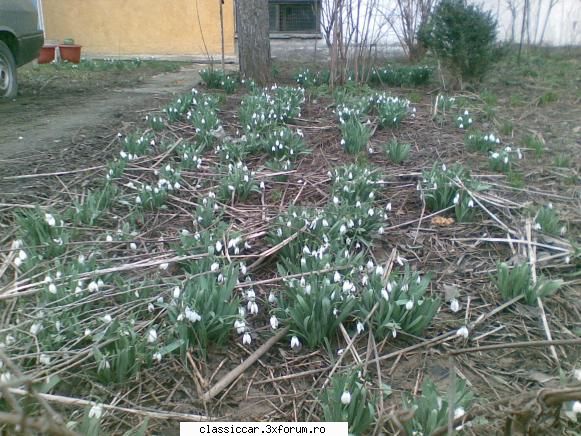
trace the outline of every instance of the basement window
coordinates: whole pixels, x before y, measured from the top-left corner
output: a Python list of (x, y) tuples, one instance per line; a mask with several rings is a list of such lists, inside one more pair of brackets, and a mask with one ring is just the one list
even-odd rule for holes
[(270, 31), (282, 33), (320, 33), (320, 5), (317, 1), (307, 0), (299, 0), (271, 1), (269, 7)]

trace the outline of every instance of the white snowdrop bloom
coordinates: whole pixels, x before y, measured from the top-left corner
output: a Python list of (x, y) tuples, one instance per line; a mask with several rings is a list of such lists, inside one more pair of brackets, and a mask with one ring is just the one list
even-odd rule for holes
[(5, 372), (0, 375), (0, 383), (5, 384), (9, 382), (11, 380), (12, 376), (10, 372)]
[(467, 327), (466, 326), (462, 326), (464, 327), (459, 328), (456, 333), (456, 336), (460, 336), (466, 338), (468, 338), (469, 334), (469, 331)]
[(27, 253), (23, 250), (19, 250), (19, 251), (17, 259), (21, 260), (19, 261), (23, 261), (27, 260), (28, 256)]
[(300, 263), (302, 267), (306, 267), (306, 260), (303, 256), (302, 258), (301, 256)]
[(338, 205), (340, 202), (338, 197), (336, 195), (335, 197), (334, 195), (333, 200), (334, 205)]
[(392, 203), (390, 202), (386, 205), (385, 210), (387, 211), (391, 211), (392, 209)]
[(344, 293), (348, 293), (354, 291), (355, 289), (355, 287), (353, 283), (348, 280), (347, 280), (343, 282), (342, 289)]
[(347, 391), (345, 391), (341, 396), (341, 403), (344, 405), (349, 405), (351, 401), (351, 394)]
[(357, 333), (360, 334), (365, 330), (364, 324), (362, 322), (358, 322), (356, 327), (357, 329)]
[(55, 284), (53, 283), (51, 283), (48, 287), (48, 292), (50, 292), (52, 294), (56, 294), (57, 292), (57, 288)]
[(340, 234), (343, 235), (347, 232), (347, 226), (346, 228), (345, 224), (342, 224), (340, 228)]
[(11, 245), (11, 250), (17, 250), (23, 246), (23, 244), (22, 240), (14, 240)]
[(457, 419), (465, 415), (465, 409), (462, 407), (457, 407), (454, 411), (454, 419)]
[(173, 186), (173, 187), (175, 190), (179, 190), (181, 187), (180, 183), (176, 181)]
[(56, 221), (53, 215), (49, 213), (46, 213), (45, 216), (45, 221), (48, 225), (52, 227), (56, 226)]
[(442, 171), (444, 171), (444, 173), (447, 169), (446, 165), (444, 164), (442, 164)]
[(162, 358), (162, 354), (159, 352), (155, 352), (157, 353), (154, 353), (152, 357), (154, 357), (152, 358), (158, 362), (161, 362)]
[(455, 298), (452, 298), (450, 301), (450, 307), (451, 311), (455, 313), (459, 311), (460, 309), (460, 305), (459, 301)]
[(169, 263), (163, 263), (159, 265), (159, 269), (163, 271), (163, 270), (167, 270), (169, 266)]
[(468, 203), (468, 207), (471, 208), (475, 207), (474, 206), (474, 202), (471, 198)]
[(300, 348), (301, 344), (297, 336), (292, 336), (290, 343), (291, 350), (296, 348), (296, 349)]
[(522, 159), (523, 156), (521, 151), (520, 148), (517, 148), (517, 155), (519, 160)]
[(260, 184), (260, 189), (263, 190), (265, 189), (265, 185), (264, 181), (261, 181)]
[(153, 343), (157, 341), (157, 333), (155, 329), (151, 329), (148, 331), (147, 340), (149, 343)]
[(508, 164), (509, 160), (508, 156), (505, 156), (503, 160), (505, 164)]
[(222, 243), (219, 241), (217, 241), (215, 245), (215, 248), (217, 252), (221, 252), (223, 247)]
[(406, 310), (412, 310), (414, 306), (414, 304), (413, 300), (408, 300), (405, 305)]
[(178, 299), (180, 297), (181, 291), (180, 287), (179, 286), (175, 286), (173, 290), (173, 297), (174, 299)]
[(133, 250), (137, 250), (137, 244), (135, 242), (131, 242), (133, 243), (130, 243), (130, 249)]
[(276, 316), (272, 315), (270, 319), (270, 323), (272, 330), (276, 330), (278, 328), (279, 324), (279, 322)]
[(461, 129), (465, 128), (464, 127), (464, 126), (461, 122), (459, 125), (460, 130)]
[(277, 300), (275, 294), (271, 291), (269, 294), (268, 301), (270, 304), (274, 304), (276, 301)]
[(107, 314), (102, 317), (101, 316), (101, 321), (106, 324), (107, 324), (112, 322), (112, 318), (111, 315)]
[(87, 328), (86, 330), (85, 328), (84, 335), (85, 337), (90, 336), (92, 334), (91, 330)]
[(541, 224), (539, 223), (535, 223), (533, 227), (536, 230), (541, 230)]
[(112, 242), (113, 240), (112, 236), (110, 235), (106, 235), (106, 242)]
[(20, 267), (23, 261), (20, 259), (22, 258), (16, 257), (13, 262), (15, 266), (16, 267)]
[(258, 306), (256, 302), (252, 301), (250, 301), (247, 306), (249, 311), (251, 315), (257, 315), (258, 313)]
[(184, 311), (184, 315), (187, 320), (193, 323), (200, 321), (201, 321), (201, 316), (194, 310), (192, 310), (188, 307), (186, 307)]
[(155, 309), (153, 304), (151, 303), (149, 303), (147, 308), (148, 310), (148, 312), (152, 313), (154, 310)]
[(311, 293), (312, 289), (312, 288), (311, 284), (307, 284), (304, 289), (305, 294), (309, 295)]
[(466, 116), (470, 114), (469, 113), (468, 110), (465, 110), (464, 112), (464, 116), (465, 114)]
[(141, 204), (142, 202), (140, 196), (136, 196), (135, 199), (135, 203), (137, 204)]
[(389, 295), (387, 291), (385, 290), (387, 289), (382, 289), (381, 292), (381, 296), (387, 301), (389, 301)]
[(243, 345), (250, 345), (251, 343), (251, 335), (247, 332), (245, 332), (243, 336), (242, 341)]
[(574, 401), (572, 407), (572, 412), (576, 415), (574, 416), (581, 415), (581, 402), (579, 401)]
[(234, 327), (236, 330), (238, 334), (240, 334), (244, 333), (246, 324), (245, 323), (244, 321), (240, 320), (236, 320), (234, 323)]
[(211, 268), (210, 266), (211, 272), (216, 273), (219, 269), (219, 264), (217, 262), (213, 262), (215, 263), (212, 263)]
[(322, 222), (323, 227), (329, 227), (329, 222), (325, 219), (323, 219)]
[(89, 411), (88, 416), (91, 419), (95, 419), (99, 420), (101, 418), (103, 411), (103, 406), (99, 404), (94, 404)]
[(453, 204), (457, 205), (459, 202), (459, 193), (456, 193), (456, 194), (453, 200)]
[(369, 215), (367, 216), (373, 217), (375, 212), (374, 213), (374, 209), (372, 208), (370, 208), (367, 213)]
[(562, 226), (560, 229), (560, 235), (563, 236), (565, 235), (567, 230), (566, 227), (567, 226)]
[(472, 118), (469, 118), (468, 120), (468, 124), (472, 124), (473, 121)]
[(573, 376), (576, 380), (581, 382), (581, 369), (575, 369), (573, 372)]
[(377, 265), (375, 269), (375, 274), (378, 275), (383, 275), (384, 273), (384, 269), (381, 265)]
[(400, 256), (397, 256), (396, 261), (400, 266), (403, 266), (405, 261), (406, 261), (406, 259)]
[(375, 267), (373, 262), (372, 260), (368, 260), (367, 264), (366, 262), (366, 267), (368, 271), (372, 271), (374, 268)]
[(361, 279), (361, 283), (364, 287), (365, 286), (368, 284), (368, 277), (367, 275), (363, 275)]
[(93, 281), (91, 281), (88, 286), (89, 293), (90, 292), (95, 292), (99, 290), (99, 286), (97, 282)]
[(47, 355), (43, 353), (42, 353), (39, 358), (40, 363), (44, 365), (49, 365), (51, 361), (51, 358)]
[(333, 278), (334, 282), (336, 283), (340, 281), (341, 279), (341, 274), (337, 271), (335, 271)]
[(378, 234), (383, 235), (385, 231), (383, 226), (381, 226), (378, 230)]

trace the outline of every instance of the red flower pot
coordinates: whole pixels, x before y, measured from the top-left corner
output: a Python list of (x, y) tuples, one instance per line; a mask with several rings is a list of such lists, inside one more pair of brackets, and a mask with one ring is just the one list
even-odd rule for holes
[(38, 63), (41, 64), (46, 64), (50, 63), (55, 60), (55, 56), (56, 46), (52, 45), (46, 45), (42, 47), (41, 48), (38, 59)]
[(62, 61), (67, 61), (76, 64), (80, 63), (81, 55), (81, 45), (67, 45), (61, 44), (59, 46), (60, 56)]

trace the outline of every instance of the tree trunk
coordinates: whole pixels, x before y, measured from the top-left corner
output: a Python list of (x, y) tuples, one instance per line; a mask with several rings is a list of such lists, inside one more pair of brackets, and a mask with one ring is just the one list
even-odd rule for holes
[(268, 0), (237, 0), (236, 5), (237, 29), (240, 72), (242, 77), (255, 80), (258, 84), (264, 85), (269, 82), (271, 74), (270, 41), (269, 36), (269, 13)]

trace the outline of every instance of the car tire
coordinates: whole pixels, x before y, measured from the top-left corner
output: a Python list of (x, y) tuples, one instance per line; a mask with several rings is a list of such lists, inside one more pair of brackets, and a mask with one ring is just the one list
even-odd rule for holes
[(15, 60), (11, 51), (3, 41), (0, 41), (0, 99), (3, 98), (11, 99), (16, 97), (17, 93), (17, 73)]

